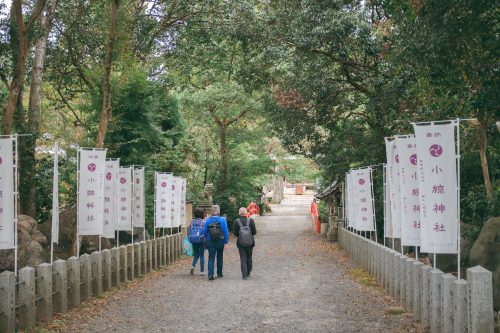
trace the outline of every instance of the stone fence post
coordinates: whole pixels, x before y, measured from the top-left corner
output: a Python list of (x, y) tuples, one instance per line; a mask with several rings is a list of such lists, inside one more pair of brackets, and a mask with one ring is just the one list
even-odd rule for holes
[(120, 276), (119, 280), (124, 283), (128, 281), (127, 272), (128, 263), (127, 248), (125, 245), (121, 245), (123, 246), (120, 246), (120, 258), (119, 265), (120, 263), (120, 268), (118, 273)]
[(454, 312), (453, 333), (466, 333), (468, 329), (468, 317), (467, 308), (468, 302), (467, 297), (468, 283), (464, 280), (457, 280), (453, 282)]
[(85, 253), (86, 254), (81, 255), (79, 259), (80, 263), (80, 282), (81, 288), (80, 295), (81, 301), (87, 300), (92, 297), (92, 273), (90, 255)]
[(93, 295), (98, 297), (102, 295), (102, 283), (103, 279), (102, 268), (102, 252), (98, 252), (96, 251), (91, 254), (92, 280), (92, 287)]
[(127, 246), (126, 244), (127, 252), (127, 277), (130, 281), (134, 280), (135, 275), (134, 274), (134, 266), (135, 262), (134, 255), (134, 247), (132, 244), (128, 244)]
[(47, 322), (52, 319), (52, 268), (50, 264), (46, 263), (42, 263), (36, 267), (36, 288), (38, 292), (37, 315), (38, 320)]
[(106, 249), (102, 251), (103, 264), (102, 269), (103, 278), (102, 281), (102, 289), (103, 291), (107, 291), (111, 289), (112, 287), (112, 261), (111, 250), (107, 249)]
[(142, 257), (140, 243), (135, 243), (134, 245), (133, 243), (134, 251), (134, 265), (135, 277), (137, 278), (142, 276)]
[(430, 329), (431, 333), (440, 333), (441, 331), (442, 318), (441, 307), (441, 296), (442, 298), (441, 289), (441, 278), (444, 274), (441, 270), (437, 269), (430, 270), (430, 301), (431, 310), (430, 319)]
[(115, 287), (119, 287), (121, 281), (120, 278), (120, 271), (121, 267), (120, 262), (120, 248), (116, 247), (111, 249), (112, 265), (112, 277), (111, 275), (112, 282), (112, 286)]
[(54, 312), (59, 313), (63, 313), (67, 311), (68, 306), (68, 302), (67, 273), (67, 264), (65, 260), (57, 259), (53, 264), (53, 269), (54, 277), (53, 282)]
[(71, 307), (78, 307), (81, 302), (81, 297), (80, 290), (81, 292), (80, 277), (80, 262), (78, 258), (73, 256), (67, 259), (68, 273), (68, 281), (69, 289), (68, 298), (68, 302)]
[(30, 267), (25, 267), (20, 269), (18, 273), (19, 281), (18, 302), (18, 310), (19, 328), (29, 328), (35, 326), (36, 318), (36, 311), (35, 300), (36, 296), (35, 275), (35, 269)]
[(12, 333), (15, 332), (15, 299), (16, 281), (14, 273), (9, 271), (5, 271), (0, 274), (0, 299), (2, 299), (2, 302), (0, 302), (0, 332)]
[(158, 239), (153, 239), (152, 242), (152, 269), (154, 270), (158, 270)]
[(441, 276), (441, 307), (442, 311), (441, 330), (442, 333), (453, 333), (453, 326), (454, 306), (453, 283), (456, 279), (456, 277), (449, 273)]
[(468, 299), (470, 302), (467, 307), (469, 322), (469, 332), (472, 333), (493, 332), (494, 326), (493, 299), (492, 273), (481, 266), (477, 266), (467, 269), (467, 281), (469, 285), (468, 292)]

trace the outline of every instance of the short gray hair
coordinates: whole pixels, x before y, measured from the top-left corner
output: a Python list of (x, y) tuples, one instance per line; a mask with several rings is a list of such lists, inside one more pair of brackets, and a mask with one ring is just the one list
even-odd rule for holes
[(247, 208), (243, 207), (239, 208), (239, 215), (242, 216), (246, 215), (247, 213)]
[(213, 215), (219, 215), (220, 213), (220, 206), (218, 205), (213, 205), (211, 209), (212, 216)]

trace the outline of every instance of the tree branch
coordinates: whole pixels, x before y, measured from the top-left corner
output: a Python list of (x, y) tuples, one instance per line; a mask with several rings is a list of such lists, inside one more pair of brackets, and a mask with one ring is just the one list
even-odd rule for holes
[(46, 0), (38, 0), (33, 8), (30, 18), (26, 24), (26, 30), (29, 31), (32, 27), (38, 18), (41, 14), (45, 6)]

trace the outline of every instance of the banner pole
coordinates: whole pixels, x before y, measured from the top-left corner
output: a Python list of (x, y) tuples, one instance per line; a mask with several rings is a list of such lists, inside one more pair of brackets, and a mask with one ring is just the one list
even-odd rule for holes
[(99, 235), (99, 252), (101, 252), (102, 246), (102, 236)]
[(375, 236), (375, 242), (378, 243), (377, 231), (376, 216), (375, 208), (374, 193), (374, 187), (373, 174), (373, 170), (374, 169), (370, 168), (370, 177), (372, 200), (373, 221), (373, 224)]
[(346, 219), (345, 221), (346, 216), (345, 211), (345, 182), (342, 182), (342, 220), (343, 224), (342, 226), (345, 230), (346, 224)]
[(460, 159), (461, 161), (460, 154), (460, 126), (459, 119), (457, 119), (456, 124), (456, 132), (457, 138), (456, 142), (457, 142), (456, 146), (457, 146), (456, 150), (457, 168), (457, 208), (458, 206), (457, 213), (457, 279), (460, 280), (461, 276), (460, 268), (461, 264), (461, 248), (460, 244), (461, 240), (460, 209), (460, 193), (461, 189), (460, 182)]
[(80, 247), (79, 228), (79, 220), (80, 218), (78, 210), (79, 200), (80, 177), (80, 157), (81, 153), (80, 148), (78, 148), (77, 153), (77, 225), (76, 232), (77, 242), (76, 255), (78, 259), (80, 255)]
[(154, 229), (153, 227), (154, 235), (154, 239), (156, 239), (157, 218), (156, 214), (156, 210), (157, 194), (158, 196), (157, 189), (157, 171), (154, 171), (154, 195), (153, 202), (154, 200), (153, 207), (153, 213), (154, 213), (153, 217)]
[(14, 178), (15, 176), (14, 185), (15, 186), (14, 193), (14, 232), (14, 270), (15, 276), (18, 276), (18, 231), (17, 233), (18, 225), (18, 190), (19, 186), (18, 181), (19, 181), (18, 176), (18, 160), (19, 162), (18, 153), (18, 134), (15, 134), (13, 142), (14, 142), (15, 160), (15, 169)]
[(386, 246), (386, 234), (387, 222), (387, 218), (386, 199), (387, 201), (386, 194), (386, 171), (387, 167), (386, 163), (383, 163), (383, 244), (385, 248)]
[(134, 170), (135, 166), (131, 164), (130, 168), (131, 176), (132, 181), (130, 186), (131, 186), (131, 219), (132, 239), (132, 244), (134, 244), (135, 222), (134, 220), (135, 212), (135, 191)]
[(436, 261), (437, 261), (436, 257), (436, 253), (433, 253), (433, 266), (435, 270), (436, 268)]
[(118, 230), (116, 231), (117, 237), (117, 249), (120, 245), (119, 244), (119, 234), (120, 230)]
[(53, 263), (53, 245), (55, 243), (53, 243), (51, 238), (51, 260), (50, 258), (51, 262), (51, 266)]
[(418, 246), (415, 246), (415, 258), (418, 262)]

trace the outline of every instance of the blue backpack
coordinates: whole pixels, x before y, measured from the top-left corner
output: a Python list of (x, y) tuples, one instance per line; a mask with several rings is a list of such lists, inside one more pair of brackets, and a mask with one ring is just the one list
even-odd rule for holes
[(188, 238), (190, 242), (194, 244), (203, 243), (205, 242), (204, 230), (203, 225), (203, 220), (199, 219), (193, 219), (190, 227), (189, 230)]

